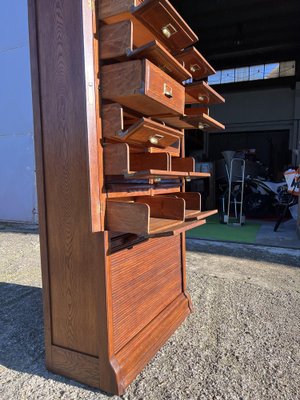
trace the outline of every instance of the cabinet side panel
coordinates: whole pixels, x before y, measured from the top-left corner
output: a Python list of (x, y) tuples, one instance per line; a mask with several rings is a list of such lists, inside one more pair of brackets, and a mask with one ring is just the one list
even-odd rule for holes
[(91, 234), (90, 205), (86, 98), (82, 16), (82, 2), (71, 0), (36, 1), (40, 84), (42, 140), (43, 140), (44, 180), (48, 245), (48, 253), (52, 322), (52, 344), (94, 356), (98, 356), (97, 320), (98, 316), (97, 303), (99, 270), (103, 254), (103, 242), (101, 234)]
[(36, 177), (38, 193), (39, 230), (40, 246), (42, 274), (43, 296), (44, 324), (45, 349), (46, 357), (46, 363), (48, 367), (52, 365), (52, 358), (51, 345), (52, 341), (51, 334), (51, 317), (50, 296), (49, 275), (48, 254), (47, 231), (45, 200), (44, 175), (43, 145), (41, 119), (40, 96), (39, 66), (38, 53), (38, 46), (37, 25), (35, 0), (28, 0), (28, 11), (29, 27), (30, 49), (31, 78), (32, 86), (32, 98), (34, 117), (34, 131), (35, 151)]
[(181, 241), (179, 235), (174, 237), (151, 239), (130, 249), (123, 250), (110, 256), (112, 297), (114, 350), (117, 352), (137, 334), (182, 293)]

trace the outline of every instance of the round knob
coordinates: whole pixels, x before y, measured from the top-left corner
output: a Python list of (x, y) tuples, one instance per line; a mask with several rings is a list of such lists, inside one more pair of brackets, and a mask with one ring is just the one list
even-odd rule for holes
[(169, 39), (171, 36), (171, 32), (168, 27), (166, 27), (166, 26), (162, 28), (162, 32), (167, 39)]
[(158, 141), (159, 142), (157, 137), (153, 136), (149, 138), (149, 142), (154, 145), (158, 145)]

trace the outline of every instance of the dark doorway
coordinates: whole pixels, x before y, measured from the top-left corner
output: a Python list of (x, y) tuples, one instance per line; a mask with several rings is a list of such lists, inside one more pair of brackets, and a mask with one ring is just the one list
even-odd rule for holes
[(209, 136), (208, 156), (209, 160), (218, 160), (222, 158), (222, 151), (229, 150), (233, 150), (237, 151), (245, 149), (256, 149), (256, 157), (261, 163), (269, 168), (270, 175), (271, 175), (275, 178), (280, 174), (291, 161), (291, 154), (289, 148), (289, 130), (275, 130), (273, 131), (238, 132), (234, 133), (214, 133)]

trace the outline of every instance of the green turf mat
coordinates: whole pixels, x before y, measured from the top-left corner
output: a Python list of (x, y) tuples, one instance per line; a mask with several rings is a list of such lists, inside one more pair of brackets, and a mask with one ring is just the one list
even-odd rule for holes
[(248, 243), (256, 243), (256, 237), (261, 225), (247, 220), (245, 225), (241, 226), (232, 226), (219, 223), (219, 215), (214, 215), (214, 216), (207, 218), (207, 223), (204, 225), (193, 229), (187, 232), (187, 238), (196, 238), (217, 240), (222, 241), (226, 241)]

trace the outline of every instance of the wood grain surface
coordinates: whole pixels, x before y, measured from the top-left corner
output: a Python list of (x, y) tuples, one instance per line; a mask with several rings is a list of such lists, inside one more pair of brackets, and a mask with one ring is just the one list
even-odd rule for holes
[[(99, 345), (97, 335), (98, 305), (95, 300), (98, 289), (97, 280), (101, 254), (104, 250), (99, 236), (91, 231), (89, 166), (88, 127), (86, 98), (85, 57), (83, 49), (83, 31), (82, 27), (83, 19), (81, 3), (59, 0), (49, 2), (36, 2), (36, 19), (31, 23), (36, 26), (38, 41), (37, 47), (39, 75), (34, 78), (39, 80), (40, 102), (40, 115), (41, 131), (35, 131), (42, 146), (38, 151), (43, 160), (44, 171), (43, 180), (45, 199), (40, 201), (41, 209), (45, 208), (47, 229), (45, 241), (47, 241), (51, 308), (52, 334), (51, 338), (52, 344), (94, 356), (98, 355)], [(46, 263), (42, 264), (43, 271), (47, 268)]]
[(133, 24), (131, 20), (126, 20), (115, 24), (107, 25), (103, 25), (100, 29), (99, 35), (100, 39), (100, 49), (101, 59), (103, 60), (119, 58), (126, 58), (128, 52), (132, 52), (133, 48)]
[(182, 64), (174, 58), (171, 54), (159, 41), (155, 40), (156, 41), (149, 42), (143, 46), (135, 48), (133, 51), (127, 53), (127, 57), (131, 59), (140, 59), (145, 58), (152, 62), (177, 81), (181, 83), (183, 81), (191, 78), (192, 76)]
[(115, 232), (134, 233), (140, 235), (145, 235), (149, 234), (150, 230), (150, 207), (146, 204), (142, 204), (131, 202), (108, 201), (106, 211), (106, 229)]
[(166, 308), (159, 314), (123, 348), (117, 353), (116, 358), (121, 369), (122, 370), (123, 382), (125, 388), (145, 366), (172, 334), (181, 324), (191, 312), (188, 300), (186, 296), (181, 294)]
[(194, 172), (195, 170), (195, 159), (191, 157), (186, 158), (172, 157), (171, 162), (171, 167), (173, 171), (179, 171), (190, 172)]
[(150, 216), (154, 218), (162, 218), (171, 219), (179, 221), (185, 221), (185, 207), (186, 205), (184, 199), (179, 198), (175, 197), (159, 196), (148, 196), (146, 197), (137, 197), (135, 200), (136, 202), (148, 204), (150, 207)]
[(182, 288), (181, 266), (180, 255), (180, 236), (163, 239), (153, 239), (139, 245), (130, 250), (124, 250), (110, 256), (112, 293), (113, 325), (114, 348), (116, 353), (148, 324), (176, 298), (180, 295)]
[(100, 387), (100, 383), (99, 362), (98, 358), (89, 356), (76, 352), (65, 349), (55, 346), (52, 347), (53, 366), (53, 370), (55, 373), (63, 375), (76, 380), (85, 384), (96, 387)]
[[(152, 116), (164, 114), (179, 115), (183, 115), (184, 111), (185, 93), (184, 87), (166, 74), (160, 69), (148, 60), (141, 61), (135, 60), (109, 65), (105, 65), (102, 69), (101, 75), (102, 79), (101, 91), (103, 99), (119, 103), (131, 109), (141, 113), (147, 116)], [(170, 97), (167, 93), (171, 93)]]
[(168, 171), (170, 168), (170, 158), (169, 154), (165, 153), (130, 153), (130, 171), (141, 171), (151, 169), (156, 169)]
[(28, 0), (28, 7), (29, 30), (30, 48), (31, 79), (32, 89), (34, 128), (35, 156), (37, 188), (39, 215), (40, 254), (41, 254), (42, 275), (43, 295), (44, 325), (45, 348), (46, 364), (47, 368), (51, 368), (52, 362), (52, 333), (50, 289), (50, 276), (49, 253), (47, 233), (46, 195), (44, 177), (45, 171), (45, 167), (43, 155), (43, 143), (41, 113), (41, 90), (39, 78), (38, 38), (37, 16), (36, 5), (36, 0)]

